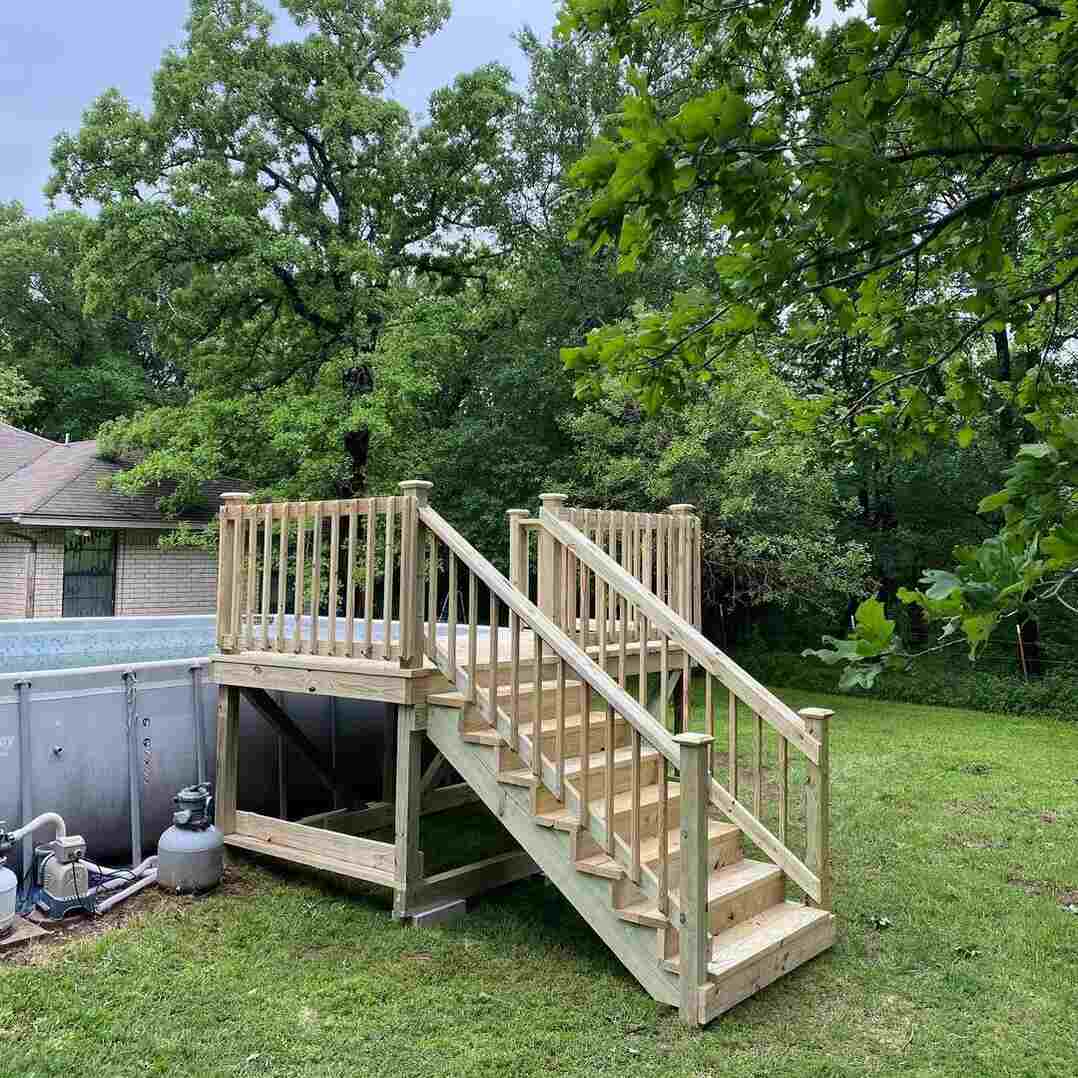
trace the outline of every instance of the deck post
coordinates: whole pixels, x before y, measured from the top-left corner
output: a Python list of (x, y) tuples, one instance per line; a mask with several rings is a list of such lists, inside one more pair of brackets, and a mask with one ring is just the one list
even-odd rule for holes
[(419, 846), (419, 824), (421, 809), (423, 771), (422, 766), (422, 751), (427, 722), (426, 704), (417, 706), (400, 706), (397, 710), (397, 761), (395, 805), (396, 883), (394, 894), (393, 917), (399, 920), (408, 918), (414, 911), (415, 900), (422, 886), (423, 871), (422, 856)]
[(710, 950), (708, 900), (708, 749), (714, 739), (710, 735), (699, 733), (682, 733), (675, 737), (681, 752), (680, 836), (681, 840), (680, 877), (679, 951), (680, 1014), (683, 1021), (694, 1027), (702, 1024), (702, 991), (707, 987)]
[(831, 909), (831, 874), (829, 840), (830, 812), (829, 723), (835, 712), (820, 708), (806, 708), (799, 712), (810, 735), (820, 742), (819, 764), (808, 761), (805, 785), (806, 809), (806, 865), (820, 880), (820, 901), (814, 904), (825, 910)]
[[(424, 607), (426, 575), (424, 558), (426, 550), (425, 529), (418, 517), (419, 510), (429, 505), (429, 495), (434, 483), (421, 480), (402, 481), (399, 486), (404, 495), (410, 499), (411, 525), (403, 530), (401, 556), (403, 563), (410, 567), (409, 578), (401, 596), (401, 651), (400, 664), (403, 668), (414, 669), (422, 667), (425, 635)], [(404, 536), (407, 536), (408, 550), (404, 549)], [(436, 619), (437, 612), (433, 611), (429, 617)]]
[[(557, 624), (561, 623), (559, 616), (562, 583), (560, 577), (561, 562), (557, 541), (544, 529), (540, 529), (538, 541), (538, 606), (543, 613)], [(545, 493), (540, 496), (542, 511), (557, 517), (563, 517), (567, 495), (556, 493)]]
[(214, 797), (215, 811), (215, 824), (225, 836), (236, 831), (236, 797), (238, 777), (240, 688), (232, 685), (220, 685), (218, 691), (216, 780)]
[(236, 557), (237, 530), (243, 520), (238, 514), (252, 495), (244, 492), (230, 492), (222, 494), (220, 499), (222, 503), (219, 516), (217, 609), (216, 624), (218, 648), (222, 653), (237, 651), (238, 627), (232, 623), (233, 596), (238, 585), (237, 575), (239, 563)]

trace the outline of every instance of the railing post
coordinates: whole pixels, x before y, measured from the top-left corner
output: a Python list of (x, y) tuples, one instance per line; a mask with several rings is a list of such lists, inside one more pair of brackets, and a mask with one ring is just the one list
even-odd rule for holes
[(516, 590), (527, 596), (528, 592), (527, 555), (527, 533), (521, 522), (528, 517), (528, 511), (524, 509), (509, 509), (507, 513), (509, 524), (510, 581)]
[[(561, 572), (561, 560), (557, 541), (543, 529), (539, 530), (538, 575), (538, 606), (543, 613), (560, 626), (561, 620), (559, 614), (562, 589)], [(563, 516), (567, 495), (555, 493), (547, 493), (540, 496), (542, 510), (559, 518)]]
[(679, 952), (680, 958), (680, 1013), (683, 1021), (692, 1026), (702, 1025), (701, 992), (708, 983), (708, 964), (710, 957), (709, 917), (707, 904), (709, 867), (708, 854), (708, 749), (714, 738), (704, 733), (684, 733), (674, 737), (681, 751), (680, 824)]
[(830, 808), (829, 729), (829, 721), (835, 713), (831, 710), (819, 708), (807, 708), (799, 712), (810, 735), (820, 742), (819, 765), (808, 762), (805, 786), (806, 806), (806, 866), (820, 879), (820, 908), (829, 910), (831, 906), (831, 870), (829, 840)]
[(244, 492), (231, 492), (220, 495), (222, 504), (219, 516), (217, 612), (217, 633), (218, 647), (221, 652), (237, 651), (238, 627), (233, 616), (234, 608), (233, 597), (237, 595), (240, 574), (239, 567), (242, 563), (242, 550), (237, 554), (237, 546), (242, 518), (237, 514), (244, 504), (250, 500), (251, 494)]
[[(425, 574), (423, 556), (425, 548), (423, 526), (419, 520), (418, 511), (429, 505), (429, 495), (434, 483), (421, 480), (411, 480), (398, 484), (404, 495), (412, 500), (410, 524), (405, 540), (403, 525), (401, 557), (410, 568), (407, 577), (409, 582), (405, 593), (401, 595), (401, 648), (400, 665), (404, 668), (418, 669), (423, 663)], [(438, 611), (431, 611), (429, 616), (435, 620)]]

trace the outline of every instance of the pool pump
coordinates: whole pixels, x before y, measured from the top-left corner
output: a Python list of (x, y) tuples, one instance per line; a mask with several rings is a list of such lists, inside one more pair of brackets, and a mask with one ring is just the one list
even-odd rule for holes
[[(31, 875), (33, 903), (50, 919), (59, 919), (76, 909), (91, 913), (103, 913), (156, 880), (156, 857), (149, 858), (129, 870), (107, 868), (85, 859), (86, 844), (81, 835), (68, 835), (63, 818), (56, 813), (46, 811), (14, 831), (8, 833), (0, 824), (0, 863), (19, 840), (45, 825), (52, 825), (56, 834), (52, 841), (35, 849)], [(0, 936), (12, 927), (16, 913), (18, 882), (11, 870), (0, 867)]]

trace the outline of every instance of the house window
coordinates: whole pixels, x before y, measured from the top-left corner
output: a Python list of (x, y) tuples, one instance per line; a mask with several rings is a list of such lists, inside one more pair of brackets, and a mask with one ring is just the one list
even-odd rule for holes
[(64, 617), (82, 617), (113, 616), (115, 608), (116, 532), (108, 530), (68, 529), (65, 534), (62, 613)]

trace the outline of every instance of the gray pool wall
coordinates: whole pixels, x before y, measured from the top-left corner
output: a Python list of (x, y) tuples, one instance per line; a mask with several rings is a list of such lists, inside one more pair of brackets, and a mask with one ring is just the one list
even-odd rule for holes
[[(18, 824), (22, 754), (29, 760), (32, 813), (58, 811), (71, 832), (84, 835), (93, 858), (125, 865), (131, 858), (127, 687), (134, 685), (144, 852), (152, 852), (162, 831), (171, 825), (174, 793), (197, 778), (195, 735), (195, 680), (199, 683), (207, 775), (215, 778), (217, 687), (208, 681), (208, 656), (214, 646), (214, 617), (170, 618), (52, 619), (0, 622), (0, 659), (9, 671), (0, 675), (0, 818), (10, 828)], [(310, 740), (352, 780), (358, 800), (379, 798), (386, 705), (303, 694), (274, 694)], [(276, 816), (280, 813), (282, 776), (289, 819), (332, 808), (332, 800), (305, 759), (280, 739), (244, 700), (240, 716), (241, 750), (238, 801), (241, 808)], [(18, 693), (24, 694), (29, 744), (19, 740)], [(165, 651), (165, 658), (141, 662), (136, 659)], [(189, 649), (193, 654), (173, 657), (170, 653)]]

